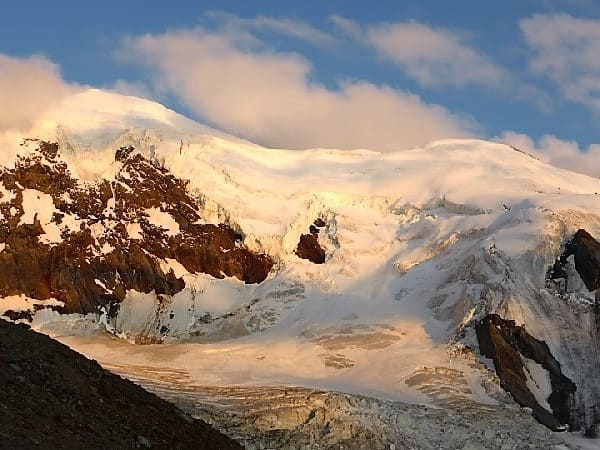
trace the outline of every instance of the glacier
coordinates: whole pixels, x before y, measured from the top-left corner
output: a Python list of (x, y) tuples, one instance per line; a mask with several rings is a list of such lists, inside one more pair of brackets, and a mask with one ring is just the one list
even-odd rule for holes
[[(571, 429), (589, 429), (600, 421), (600, 373), (597, 303), (571, 263), (567, 292), (547, 275), (569, 239), (581, 228), (600, 238), (600, 180), (549, 165), (509, 145), (479, 140), (446, 140), (386, 153), (369, 150), (312, 149), (303, 151), (266, 148), (201, 125), (151, 101), (91, 89), (70, 96), (25, 133), (10, 132), (0, 137), (2, 166), (10, 166), (18, 155), (28, 151), (24, 137), (59, 143), (60, 155), (75, 178), (87, 184), (116, 180), (121, 166), (115, 163), (115, 149), (131, 146), (136, 152), (185, 182), (199, 207), (200, 223), (222, 223), (239, 233), (246, 249), (272, 257), (274, 265), (265, 281), (252, 285), (238, 279), (190, 272), (174, 259), (161, 260), (162, 268), (185, 281), (185, 288), (169, 297), (130, 290), (116, 313), (63, 314), (38, 306), (32, 317), (32, 325), (106, 365), (131, 376), (147, 373), (146, 382), (162, 370), (183, 374), (192, 386), (255, 388), (289, 386), (367, 396), (381, 402), (400, 402), (461, 411), (504, 407), (512, 402), (501, 388), (492, 360), (481, 355), (475, 326), (491, 313), (515, 322), (536, 339), (545, 343), (566, 377), (578, 386), (570, 402)], [(53, 211), (47, 197), (28, 191), (27, 210), (21, 221), (44, 220), (47, 243), (61, 241), (60, 233), (50, 225)], [(522, 355), (529, 388), (539, 404), (548, 409), (549, 373), (540, 365)], [(326, 254), (322, 265), (297, 257), (298, 242), (317, 220), (323, 224), (317, 231), (318, 242)], [(16, 304), (26, 308), (56, 300), (30, 298), (25, 294), (0, 300), (0, 314)], [(150, 221), (176, 234), (178, 224), (165, 211), (151, 210)], [(80, 218), (75, 214), (69, 219), (76, 227)], [(3, 202), (12, 195), (3, 187)]]

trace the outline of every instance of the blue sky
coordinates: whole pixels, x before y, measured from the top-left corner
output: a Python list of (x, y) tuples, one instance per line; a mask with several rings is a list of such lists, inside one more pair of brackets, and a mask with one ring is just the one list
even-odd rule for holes
[[(39, 55), (56, 65), (64, 82), (102, 87), (147, 96), (191, 117), (267, 145), (294, 147), (329, 145), (352, 148), (352, 142), (337, 136), (345, 131), (342, 123), (325, 132), (309, 118), (311, 108), (330, 112), (320, 118), (352, 124), (372, 120), (378, 140), (355, 133), (357, 146), (393, 148), (393, 133), (383, 123), (396, 113), (400, 121), (407, 122), (414, 105), (416, 122), (423, 124), (423, 139), (453, 134), (505, 139), (520, 145), (566, 158), (556, 147), (562, 145), (592, 154), (600, 140), (600, 2), (592, 0), (535, 0), (484, 2), (471, 0), (402, 2), (394, 1), (338, 1), (316, 2), (267, 1), (111, 1), (95, 2), (65, 1), (43, 2), (24, 0), (4, 6), (0, 21), (0, 54), (16, 59)], [(223, 67), (222, 73), (206, 74), (206, 67)], [(398, 125), (398, 135), (408, 135), (413, 130)], [(310, 129), (313, 134), (307, 138), (297, 137)], [(345, 110), (363, 110), (361, 117)], [(246, 115), (226, 111), (245, 110)], [(416, 138), (405, 141), (411, 146)]]

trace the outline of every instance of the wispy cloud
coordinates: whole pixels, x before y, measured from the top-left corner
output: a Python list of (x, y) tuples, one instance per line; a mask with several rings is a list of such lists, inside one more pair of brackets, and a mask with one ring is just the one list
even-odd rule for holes
[(330, 15), (328, 18), (333, 25), (340, 31), (347, 35), (352, 37), (358, 41), (364, 41), (364, 31), (362, 25), (350, 19), (337, 15)]
[(566, 14), (551, 14), (549, 15), (535, 15), (521, 21), (520, 25), (526, 41), (533, 54), (530, 60), (530, 69), (536, 74), (548, 77), (558, 85), (564, 97), (573, 102), (584, 104), (600, 112), (600, 20), (584, 19), (576, 18)]
[(251, 18), (245, 18), (221, 11), (212, 11), (205, 14), (206, 18), (212, 21), (216, 21), (229, 28), (252, 30), (263, 30), (270, 31), (295, 38), (318, 46), (332, 46), (338, 41), (336, 37), (304, 22), (283, 18), (264, 16), (259, 16)]
[(21, 130), (26, 130), (49, 108), (59, 103), (65, 96), (74, 91), (77, 87), (64, 81), (60, 74), (59, 67), (42, 56), (33, 56), (25, 58), (16, 58), (0, 54), (0, 97), (2, 101), (2, 108), (0, 108), (0, 133), (10, 129)]
[(339, 16), (329, 17), (337, 27), (375, 50), (380, 57), (396, 65), (405, 73), (426, 87), (436, 87), (447, 86), (462, 87), (475, 84), (489, 86), (500, 86), (510, 79), (508, 72), (470, 45), (462, 35), (443, 29), (436, 29), (428, 25), (416, 22), (388, 23), (364, 26)]
[(296, 148), (318, 147), (369, 148), (380, 150), (395, 150), (423, 144), (434, 138), (472, 136), (476, 127), (474, 123), (438, 105), (427, 104), (416, 95), (364, 81), (341, 80), (335, 90), (309, 80), (313, 66), (299, 54), (275, 52), (264, 44), (249, 43), (234, 33), (214, 33), (201, 28), (162, 34), (128, 38), (124, 41), (121, 56), (125, 59), (143, 65), (152, 76), (154, 86), (174, 95), (197, 114), (214, 125), (269, 146)]
[(388, 24), (367, 28), (367, 39), (380, 55), (402, 68), (408, 74), (424, 85), (429, 86), (438, 86), (449, 85), (461, 87), (472, 84), (495, 86), (502, 84), (509, 77), (506, 72), (490, 60), (468, 45), (457, 35), (445, 30), (436, 30), (426, 25), (418, 23), (402, 23), (400, 24)]
[(521, 102), (533, 105), (543, 112), (548, 113), (553, 109), (553, 103), (548, 95), (537, 87), (522, 80), (519, 74), (505, 68), (475, 48), (469, 41), (466, 34), (444, 29), (435, 28), (426, 24), (415, 22), (386, 23), (371, 25), (364, 25), (340, 16), (333, 15), (328, 17), (338, 31), (353, 39), (356, 43), (372, 50), (382, 61), (386, 61), (394, 65), (405, 75), (427, 89), (469, 88), (473, 86), (478, 86), (503, 94), (510, 102)]

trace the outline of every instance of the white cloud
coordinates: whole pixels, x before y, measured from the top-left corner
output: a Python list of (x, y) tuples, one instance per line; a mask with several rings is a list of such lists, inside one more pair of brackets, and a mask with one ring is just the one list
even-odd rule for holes
[(226, 27), (236, 29), (267, 30), (282, 34), (320, 46), (330, 46), (336, 43), (337, 39), (331, 35), (316, 28), (306, 23), (289, 19), (263, 16), (259, 16), (252, 18), (244, 18), (231, 14), (219, 11), (212, 11), (205, 15), (207, 18), (216, 20)]
[(575, 18), (566, 14), (553, 14), (549, 15), (535, 15), (521, 21), (520, 26), (528, 45), (534, 53), (530, 61), (530, 68), (534, 72), (541, 75), (547, 76), (559, 86), (565, 98), (575, 102), (585, 104), (600, 111), (600, 20), (584, 19)]
[(385, 151), (421, 145), (432, 139), (471, 136), (475, 127), (473, 122), (452, 113), (440, 106), (428, 104), (412, 94), (362, 81), (342, 81), (336, 90), (310, 81), (312, 67), (308, 61), (297, 54), (274, 52), (258, 42), (238, 33), (212, 33), (198, 27), (197, 29), (131, 38), (124, 41), (121, 56), (124, 60), (133, 61), (149, 69), (155, 87), (175, 96), (197, 114), (222, 129), (270, 146), (294, 148), (321, 147), (354, 148), (370, 148)]
[(510, 131), (506, 131), (498, 140), (530, 153), (544, 161), (549, 163), (555, 166), (596, 177), (600, 177), (600, 144), (593, 144), (586, 148), (581, 148), (578, 143), (574, 141), (562, 140), (553, 135), (543, 135), (537, 142), (527, 135)]
[(446, 87), (463, 88), (475, 85), (498, 91), (507, 97), (509, 101), (529, 103), (537, 107), (541, 111), (548, 114), (553, 108), (552, 99), (542, 90), (521, 80), (518, 75), (500, 66), (489, 57), (476, 50), (469, 42), (465, 35), (448, 30), (434, 28), (428, 25), (416, 22), (388, 23), (366, 26), (352, 20), (332, 14), (329, 19), (338, 31), (353, 39), (357, 43), (371, 49), (384, 61), (388, 61), (402, 70), (404, 74), (415, 80), (423, 87), (437, 89)]
[(330, 19), (340, 30), (371, 47), (383, 58), (395, 64), (407, 74), (424, 86), (437, 87), (448, 85), (458, 87), (475, 84), (495, 87), (506, 83), (510, 77), (507, 72), (467, 43), (465, 38), (458, 34), (444, 29), (435, 29), (427, 25), (416, 22), (382, 24), (364, 27), (350, 20), (337, 16), (331, 16)]
[(338, 15), (330, 15), (328, 18), (338, 30), (349, 36), (350, 36), (359, 41), (364, 41), (364, 32), (362, 26), (356, 22)]
[(500, 67), (471, 47), (459, 36), (446, 30), (437, 30), (421, 23), (396, 23), (372, 27), (367, 30), (367, 37), (371, 45), (383, 56), (399, 66), (411, 76), (424, 85), (431, 86), (451, 85), (459, 87), (472, 84), (496, 86), (506, 81), (507, 75)]
[(0, 133), (9, 130), (26, 130), (32, 125), (36, 118), (40, 117), (45, 110), (55, 105), (76, 88), (76, 87), (65, 82), (60, 75), (58, 67), (43, 56), (34, 56), (26, 58), (15, 58), (0, 54), (0, 99), (2, 99), (2, 108), (0, 108)]
[(134, 96), (142, 98), (156, 101), (157, 96), (151, 88), (141, 81), (131, 81), (119, 79), (113, 83), (105, 87), (104, 89), (120, 94), (130, 96)]

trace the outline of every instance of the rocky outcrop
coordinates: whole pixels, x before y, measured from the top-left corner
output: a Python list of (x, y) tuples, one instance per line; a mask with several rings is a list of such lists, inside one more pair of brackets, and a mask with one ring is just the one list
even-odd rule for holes
[(318, 242), (319, 230), (325, 226), (325, 223), (322, 219), (318, 218), (309, 226), (309, 234), (301, 234), (297, 248), (295, 252), (297, 256), (303, 259), (306, 259), (316, 264), (321, 264), (325, 263), (325, 251)]
[(577, 384), (577, 389), (571, 411), (571, 428), (582, 429), (591, 436), (600, 422), (600, 382), (598, 376), (600, 369), (599, 351), (600, 347), (600, 278), (600, 243), (584, 229), (579, 229), (566, 243), (562, 252), (547, 272), (546, 288), (551, 296), (550, 304), (558, 300), (557, 311), (553, 313), (553, 318), (560, 340), (561, 363), (568, 367), (573, 381)]
[(593, 291), (600, 287), (600, 243), (593, 238), (585, 229), (579, 229), (572, 238), (566, 244), (563, 253), (556, 261), (550, 273), (550, 278), (555, 280), (562, 278), (567, 279), (567, 273), (565, 269), (569, 257), (574, 255), (575, 268), (588, 290)]
[(171, 404), (144, 390), (135, 384), (103, 369), (94, 361), (88, 359), (43, 334), (0, 320), (0, 431), (0, 448), (63, 448), (86, 449), (136, 448), (208, 449), (242, 449), (240, 445), (220, 433), (201, 420), (194, 419)]
[(0, 169), (0, 247), (0, 296), (23, 295), (36, 300), (55, 299), (63, 303), (62, 312), (77, 313), (97, 312), (99, 307), (115, 305), (123, 300), (128, 290), (170, 296), (185, 288), (185, 280), (176, 276), (168, 261), (173, 260), (180, 264), (190, 273), (205, 273), (217, 278), (235, 277), (247, 283), (260, 283), (267, 277), (274, 263), (269, 256), (249, 251), (243, 244), (240, 235), (225, 224), (207, 224), (202, 221), (196, 200), (189, 194), (186, 181), (176, 178), (166, 170), (129, 147), (117, 150), (115, 157), (116, 174), (113, 180), (103, 179), (91, 184), (83, 183), (71, 176), (67, 164), (60, 158), (58, 144), (30, 141), (26, 145), (36, 145), (34, 151), (18, 159), (13, 168)]
[[(551, 353), (546, 343), (531, 336), (522, 326), (517, 326), (513, 320), (505, 320), (495, 314), (490, 314), (476, 324), (476, 330), (480, 351), (482, 355), (492, 359), (498, 376), (504, 389), (509, 392), (521, 406), (531, 408), (536, 419), (554, 431), (564, 429), (563, 425), (572, 423), (570, 413), (576, 388), (575, 384), (562, 373), (560, 365)], [(526, 371), (523, 358), (528, 358), (541, 366), (549, 375), (552, 391), (547, 399), (552, 411), (549, 411), (542, 406), (528, 387)]]

